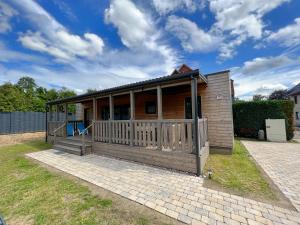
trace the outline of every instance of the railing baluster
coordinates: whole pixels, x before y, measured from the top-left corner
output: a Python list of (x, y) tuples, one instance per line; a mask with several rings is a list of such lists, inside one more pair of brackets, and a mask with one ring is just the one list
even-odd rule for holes
[[(182, 151), (191, 153), (193, 149), (192, 139), (193, 138), (192, 128), (193, 120), (181, 119), (174, 120), (122, 120), (100, 121), (94, 121), (94, 141), (107, 142), (111, 141), (111, 143), (131, 145), (155, 148), (158, 149), (169, 149), (169, 151)], [(201, 147), (204, 145), (207, 139), (207, 119), (199, 119), (198, 127), (199, 131), (199, 136)], [(52, 128), (49, 124), (49, 134)]]

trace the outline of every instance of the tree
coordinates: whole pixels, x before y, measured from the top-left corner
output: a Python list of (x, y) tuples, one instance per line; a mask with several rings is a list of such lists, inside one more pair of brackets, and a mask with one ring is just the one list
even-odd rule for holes
[(59, 90), (58, 91), (58, 98), (61, 99), (71, 97), (76, 96), (76, 93), (72, 90), (69, 89), (65, 87), (63, 87)]
[(271, 100), (287, 100), (288, 98), (288, 90), (284, 89), (279, 89), (281, 90), (276, 90), (274, 91), (270, 94), (268, 99)]
[(91, 93), (98, 92), (96, 91), (98, 90), (94, 89), (88, 88), (90, 89), (87, 89), (86, 93)]
[(37, 86), (34, 79), (30, 77), (26, 76), (25, 77), (21, 77), (17, 83), (16, 86), (18, 87), (26, 93), (30, 91), (34, 91)]
[[(22, 77), (16, 84), (6, 83), (0, 86), (0, 112), (24, 111), (28, 111), (45, 112), (45, 106), (46, 102), (54, 100), (59, 99), (75, 96), (77, 94), (71, 90), (64, 87), (59, 90), (52, 89), (48, 90), (46, 88), (38, 86), (35, 82), (33, 78), (27, 77)], [(75, 106), (70, 104), (69, 109), (70, 113), (75, 111)]]
[(253, 95), (253, 101), (257, 101), (266, 100), (267, 98), (267, 97), (260, 94), (255, 94), (257, 95)]
[(26, 106), (26, 102), (27, 104), (26, 98), (24, 92), (14, 85), (10, 83), (6, 83), (0, 86), (0, 112), (22, 111), (26, 111), (27, 107)]

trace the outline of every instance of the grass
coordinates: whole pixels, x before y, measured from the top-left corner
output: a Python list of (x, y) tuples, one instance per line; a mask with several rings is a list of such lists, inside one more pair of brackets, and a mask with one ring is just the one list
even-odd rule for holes
[(25, 159), (24, 153), (50, 148), (49, 144), (39, 141), (35, 141), (27, 143), (9, 146), (0, 147), (0, 214), (2, 214), (8, 224), (30, 224), (70, 224), (74, 225), (78, 224), (91, 225), (95, 224), (104, 225), (133, 224), (139, 225), (162, 224), (169, 224), (169, 218), (137, 204), (133, 206), (129, 200), (114, 197), (110, 198), (102, 198), (91, 192), (90, 188), (64, 176), (62, 176), (57, 172), (50, 171), (26, 158)]
[(275, 190), (270, 185), (267, 180), (256, 166), (253, 160), (251, 159), (247, 150), (239, 140), (235, 140), (234, 149), (232, 155), (211, 154), (206, 164), (205, 170), (212, 169), (213, 173), (212, 179), (205, 182), (205, 186), (214, 188), (225, 189), (230, 192), (247, 197), (252, 197), (256, 199), (271, 201), (277, 200), (277, 195)]

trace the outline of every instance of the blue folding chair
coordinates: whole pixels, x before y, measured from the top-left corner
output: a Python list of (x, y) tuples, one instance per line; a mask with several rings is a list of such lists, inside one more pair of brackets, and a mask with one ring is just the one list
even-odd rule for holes
[(68, 123), (67, 126), (67, 136), (74, 136), (74, 128), (73, 123)]
[[(77, 125), (77, 129), (80, 136), (85, 129), (84, 124), (85, 123), (78, 123)], [(88, 130), (86, 133), (88, 134)]]

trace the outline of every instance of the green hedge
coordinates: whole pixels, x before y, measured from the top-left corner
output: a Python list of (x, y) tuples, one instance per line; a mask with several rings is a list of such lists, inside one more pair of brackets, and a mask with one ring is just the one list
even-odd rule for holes
[(266, 133), (265, 126), (265, 119), (286, 119), (286, 127), (287, 139), (289, 140), (293, 138), (293, 110), (294, 104), (292, 101), (284, 100), (266, 100), (264, 101), (255, 101), (241, 102), (237, 102), (233, 104), (233, 113), (234, 127), (235, 135), (242, 137), (252, 137), (256, 138), (260, 129), (263, 129)]

